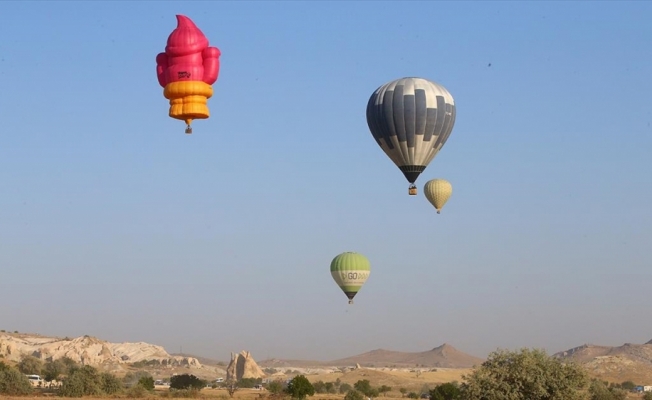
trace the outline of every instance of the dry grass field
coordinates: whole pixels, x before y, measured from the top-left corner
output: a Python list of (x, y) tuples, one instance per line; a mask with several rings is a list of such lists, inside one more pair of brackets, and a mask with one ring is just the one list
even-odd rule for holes
[(347, 383), (352, 385), (359, 380), (368, 380), (372, 386), (380, 386), (385, 385), (391, 387), (393, 390), (386, 395), (400, 397), (399, 389), (403, 387), (409, 392), (414, 392), (421, 393), (421, 389), (425, 386), (432, 388), (436, 385), (442, 383), (455, 381), (462, 382), (462, 375), (470, 373), (472, 369), (460, 369), (438, 368), (434, 371), (426, 372), (422, 372), (419, 376), (414, 372), (409, 372), (400, 370), (394, 371), (380, 371), (361, 368), (351, 371), (325, 374), (311, 375), (305, 376), (312, 382), (322, 381), (325, 382), (333, 382), (339, 379), (343, 383)]

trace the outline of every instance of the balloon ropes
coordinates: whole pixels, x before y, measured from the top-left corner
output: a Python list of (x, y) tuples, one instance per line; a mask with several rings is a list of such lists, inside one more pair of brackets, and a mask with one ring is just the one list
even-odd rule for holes
[(206, 100), (214, 95), (212, 85), (217, 81), (220, 65), (219, 59), (221, 52), (217, 47), (209, 47), (209, 41), (202, 32), (187, 16), (177, 15), (177, 28), (169, 35), (165, 52), (159, 53), (156, 57), (158, 82), (164, 89), (163, 96), (170, 101), (169, 116), (186, 122), (186, 134), (192, 133), (191, 123), (195, 119), (207, 119), (210, 115)]
[(415, 181), (444, 146), (454, 127), (456, 112), (454, 99), (445, 87), (432, 81), (416, 77), (406, 77), (386, 83), (375, 90), (369, 99), (366, 111), (367, 124), (376, 142), (403, 174), (410, 184), (408, 194), (417, 195)]
[(348, 298), (349, 304), (353, 304), (353, 299), (360, 290), (368, 278), (370, 273), (370, 264), (367, 258), (359, 253), (351, 252), (345, 252), (336, 256), (332, 261), (330, 267), (331, 274), (336, 283)]

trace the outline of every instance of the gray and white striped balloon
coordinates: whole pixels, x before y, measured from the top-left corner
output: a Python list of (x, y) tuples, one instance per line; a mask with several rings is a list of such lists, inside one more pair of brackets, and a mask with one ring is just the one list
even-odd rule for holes
[(380, 147), (399, 168), (410, 183), (414, 183), (418, 177), (439, 152), (452, 132), (456, 115), (456, 109), (452, 95), (443, 86), (428, 80), (416, 77), (406, 77), (389, 82), (379, 87), (371, 96), (367, 105), (366, 115), (369, 128)]

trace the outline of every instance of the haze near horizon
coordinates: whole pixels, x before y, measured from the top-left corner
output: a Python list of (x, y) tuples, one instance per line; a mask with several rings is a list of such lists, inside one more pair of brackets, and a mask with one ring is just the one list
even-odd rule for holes
[[(257, 360), (272, 358), (335, 360), (379, 348), (400, 351), (424, 351), (445, 343), (479, 358), (498, 348), (537, 347), (556, 352), (587, 343), (610, 345), (647, 342), (652, 336), (649, 308), (652, 225), (650, 66), (652, 3), (640, 2), (86, 2), (20, 2), (6, 2), (0, 26), (0, 103), (4, 124), (0, 142), (0, 268), (0, 329), (60, 336), (92, 335), (111, 342), (149, 342), (176, 351), (225, 360), (232, 351), (249, 350)], [(368, 98), (379, 85), (404, 76), (421, 76), (446, 86), (455, 99), (458, 114), (450, 139), (418, 180), (419, 196), (408, 196), (406, 179), (374, 142), (364, 117)], [(209, 103), (211, 119), (193, 122), (193, 135), (184, 135), (184, 124), (168, 117), (168, 104), (156, 79), (155, 58), (176, 26), (175, 14), (188, 15), (222, 53), (220, 74)], [(342, 251), (359, 251), (371, 261), (371, 275), (351, 306), (329, 274), (330, 260)], [(421, 193), (426, 180), (443, 177), (453, 184), (453, 195), (439, 216)]]

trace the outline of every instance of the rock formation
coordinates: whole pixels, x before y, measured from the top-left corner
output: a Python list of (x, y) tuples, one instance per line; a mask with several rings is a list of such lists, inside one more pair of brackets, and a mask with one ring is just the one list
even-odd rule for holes
[(263, 378), (265, 374), (255, 361), (249, 351), (243, 351), (239, 354), (231, 353), (231, 360), (226, 370), (227, 376), (227, 380), (239, 380), (245, 378), (251, 378), (255, 379), (259, 378)]
[(30, 355), (45, 361), (54, 360), (64, 357), (69, 357), (74, 361), (84, 365), (121, 364), (127, 364), (142, 361), (153, 361), (163, 366), (201, 367), (199, 361), (192, 357), (172, 356), (163, 349), (163, 347), (146, 343), (111, 343), (89, 336), (85, 336), (72, 339), (67, 338), (63, 339), (33, 335), (0, 333), (0, 356), (8, 360), (19, 361), (23, 356)]

